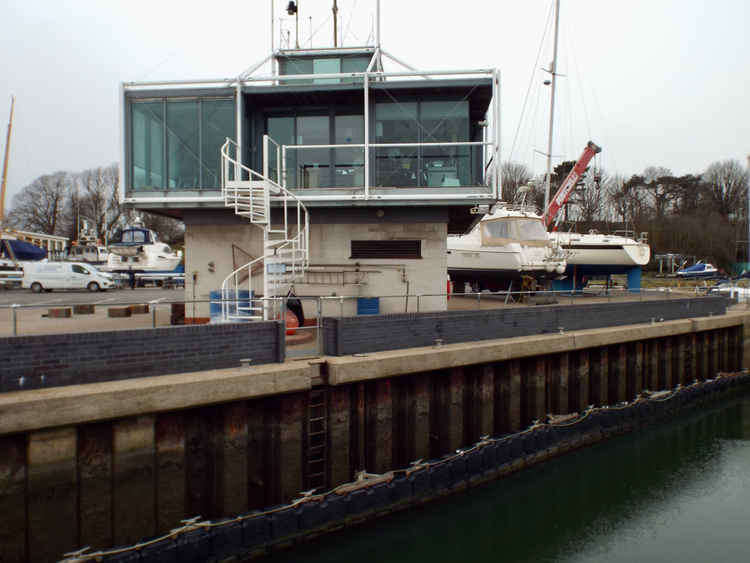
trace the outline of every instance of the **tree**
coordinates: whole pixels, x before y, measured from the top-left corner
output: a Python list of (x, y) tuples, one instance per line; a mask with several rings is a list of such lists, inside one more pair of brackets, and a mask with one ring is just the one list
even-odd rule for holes
[(518, 188), (523, 185), (527, 185), (532, 180), (532, 175), (530, 171), (525, 165), (518, 163), (507, 161), (501, 165), (502, 191), (502, 198), (504, 201), (511, 202), (514, 200)]
[(13, 198), (13, 208), (9, 215), (9, 224), (20, 229), (54, 235), (64, 235), (66, 201), (71, 185), (71, 176), (66, 172), (61, 171), (48, 175), (41, 176), (25, 187)]
[(119, 225), (124, 212), (119, 200), (119, 176), (117, 164), (112, 164), (108, 166), (86, 170), (76, 175), (77, 186), (81, 189), (71, 196), (71, 213), (74, 217), (77, 225), (78, 215), (88, 218), (94, 222), (95, 233), (98, 240), (105, 240), (111, 237), (115, 228)]
[(735, 159), (711, 163), (703, 175), (703, 179), (707, 186), (709, 198), (715, 210), (724, 217), (741, 212), (746, 206), (746, 199), (748, 180), (748, 171)]

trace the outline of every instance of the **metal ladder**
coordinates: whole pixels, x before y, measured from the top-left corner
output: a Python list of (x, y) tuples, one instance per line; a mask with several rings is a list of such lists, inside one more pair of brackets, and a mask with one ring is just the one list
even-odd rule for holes
[[(232, 271), (225, 279), (222, 285), (222, 319), (235, 321), (268, 320), (270, 314), (268, 301), (263, 302), (255, 298), (253, 283), (259, 276), (253, 273), (259, 264), (263, 264), (263, 298), (280, 296), (281, 288), (301, 278), (309, 266), (309, 216), (305, 205), (282, 185), (281, 167), (277, 164), (274, 179), (269, 167), (270, 145), (275, 145), (276, 163), (280, 162), (281, 155), (280, 146), (264, 134), (264, 169), (262, 174), (257, 172), (242, 164), (238, 155), (238, 145), (228, 138), (221, 149), (221, 187), (225, 206), (234, 210), (235, 215), (247, 218), (250, 222), (263, 230), (263, 255)], [(274, 224), (271, 211), (272, 205), (280, 211), (281, 218)]]
[(306, 467), (306, 489), (324, 488), (327, 484), (327, 465), (328, 417), (327, 396), (326, 387), (312, 388), (308, 398), (307, 420)]

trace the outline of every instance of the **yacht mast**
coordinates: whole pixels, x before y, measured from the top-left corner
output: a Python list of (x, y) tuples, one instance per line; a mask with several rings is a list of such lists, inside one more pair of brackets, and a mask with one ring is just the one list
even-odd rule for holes
[(7, 179), (7, 174), (12, 126), (14, 110), (15, 97), (12, 96), (9, 122), (7, 132), (4, 158), (3, 165), (2, 180), (0, 186), (0, 226), (2, 226), (4, 215), (4, 207)]
[(549, 204), (551, 178), (552, 164), (552, 155), (553, 133), (556, 86), (557, 66), (558, 36), (559, 24), (559, 14), (560, 0), (556, 0), (555, 5), (555, 21), (554, 36), (553, 59), (550, 65), (549, 73), (551, 74), (551, 91), (548, 141), (547, 154), (547, 166), (545, 192), (544, 209), (546, 210)]

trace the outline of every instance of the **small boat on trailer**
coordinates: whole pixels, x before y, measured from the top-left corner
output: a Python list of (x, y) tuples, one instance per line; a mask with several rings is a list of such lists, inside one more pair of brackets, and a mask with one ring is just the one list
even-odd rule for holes
[(676, 276), (683, 279), (690, 279), (709, 278), (718, 277), (720, 274), (717, 268), (711, 264), (699, 261), (695, 264), (677, 271)]

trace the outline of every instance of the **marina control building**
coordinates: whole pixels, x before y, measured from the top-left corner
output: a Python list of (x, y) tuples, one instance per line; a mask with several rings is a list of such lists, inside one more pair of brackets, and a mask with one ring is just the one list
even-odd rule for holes
[[(234, 79), (121, 84), (122, 200), (135, 209), (175, 217), (186, 223), (186, 299), (206, 299), (213, 290), (245, 288), (257, 295), (285, 295), (292, 284), (297, 295), (394, 296), (379, 302), (380, 313), (416, 311), (417, 303), (397, 296), (434, 294), (421, 300), (421, 310), (445, 310), (446, 270), (446, 235), (466, 232), (499, 197), (499, 72), (495, 69), (415, 70), (384, 50), (377, 44), (358, 48), (306, 49), (276, 49), (264, 60)], [(347, 300), (346, 313), (356, 314), (357, 300)], [(207, 316), (207, 306), (197, 316)]]

